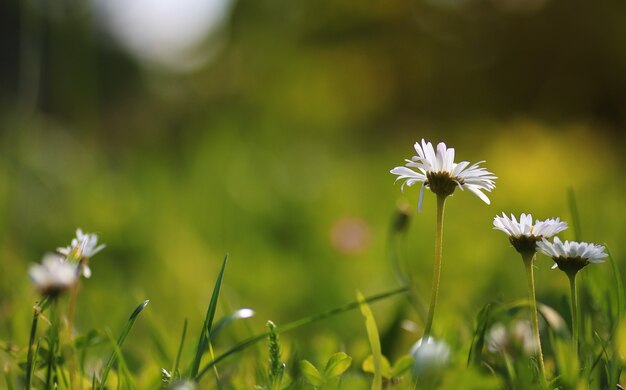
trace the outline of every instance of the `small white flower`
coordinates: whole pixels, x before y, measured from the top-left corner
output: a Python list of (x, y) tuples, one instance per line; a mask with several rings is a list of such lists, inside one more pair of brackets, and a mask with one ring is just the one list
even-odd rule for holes
[[(455, 152), (454, 148), (447, 148), (444, 142), (438, 143), (436, 153), (431, 143), (422, 139), (421, 143), (415, 143), (414, 147), (417, 153), (403, 166), (393, 168), (390, 172), (398, 176), (396, 180), (405, 180), (402, 186), (406, 185), (411, 186), (418, 182), (422, 183), (418, 205), (418, 210), (422, 210), (424, 187), (429, 187), (435, 194), (447, 196), (451, 195), (457, 186), (462, 190), (467, 189), (475, 194), (486, 203), (490, 205), (490, 200), (482, 191), (490, 191), (496, 187), (494, 181), (497, 177), (490, 172), (478, 165), (484, 161), (470, 165), (466, 160), (459, 163), (454, 163)], [(417, 168), (418, 172), (409, 168)]]
[(585, 242), (567, 241), (563, 242), (556, 236), (552, 243), (545, 239), (537, 243), (540, 252), (552, 258), (555, 262), (553, 269), (557, 267), (566, 272), (576, 272), (590, 263), (602, 263), (607, 256), (604, 246)]
[(514, 353), (517, 348), (528, 355), (534, 354), (535, 350), (535, 344), (533, 338), (530, 322), (526, 320), (517, 320), (508, 326), (508, 327), (501, 323), (497, 323), (492, 326), (487, 335), (487, 347), (491, 352), (498, 353)]
[(450, 362), (451, 352), (450, 348), (443, 340), (439, 340), (429, 337), (427, 342), (423, 342), (423, 339), (418, 340), (413, 346), (409, 353), (413, 360), (412, 372), (414, 376), (423, 379), (427, 377), (431, 379), (436, 379), (441, 375)]
[(553, 219), (547, 219), (543, 221), (536, 220), (534, 226), (532, 222), (532, 215), (522, 213), (518, 222), (515, 216), (512, 213), (510, 218), (503, 213), (502, 217), (498, 216), (494, 217), (494, 228), (504, 232), (511, 237), (522, 236), (540, 238), (546, 237), (547, 238), (551, 237), (569, 228), (566, 222), (562, 222), (559, 218)]
[(527, 252), (534, 254), (536, 251), (536, 243), (542, 239), (551, 237), (567, 229), (569, 225), (565, 222), (561, 222), (559, 218), (553, 219), (547, 219), (542, 221), (536, 220), (533, 226), (533, 215), (522, 213), (518, 221), (512, 213), (510, 218), (502, 212), (502, 216), (497, 215), (494, 219), (493, 224), (495, 229), (505, 232), (509, 237), (510, 241), (517, 251), (521, 253)]
[(82, 265), (81, 275), (82, 273), (88, 279), (91, 275), (91, 271), (87, 263), (90, 258), (100, 251), (105, 248), (105, 244), (98, 245), (98, 236), (94, 233), (83, 233), (79, 227), (76, 231), (76, 238), (72, 239), (71, 244), (66, 247), (61, 247), (57, 248), (57, 252), (64, 255), (70, 262), (80, 262)]
[(46, 254), (40, 264), (33, 264), (29, 270), (29, 275), (39, 292), (43, 295), (54, 297), (71, 287), (76, 281), (78, 275), (76, 265), (66, 261), (60, 256), (56, 254)]

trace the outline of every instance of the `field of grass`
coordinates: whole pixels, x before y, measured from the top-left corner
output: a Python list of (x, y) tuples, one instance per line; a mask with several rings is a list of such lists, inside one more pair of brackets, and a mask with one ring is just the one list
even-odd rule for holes
[[(133, 54), (85, 8), (20, 1), (0, 6), (2, 27), (0, 78), (0, 148), (0, 388), (54, 388), (254, 388), (533, 389), (616, 389), (626, 359), (623, 276), (626, 271), (623, 132), (626, 122), (624, 26), (612, 6), (564, 2), (404, 2), (368, 7), (352, 2), (255, 3), (234, 1), (221, 29), (201, 43), (208, 60), (193, 69), (169, 69)], [(413, 348), (425, 333), (435, 261), (437, 196), (426, 189), (422, 213), (417, 211), (419, 184), (403, 190), (390, 171), (415, 154), (412, 144), (422, 139), (456, 148), (455, 161), (478, 162), (497, 176), (488, 206), (469, 191), (457, 189), (446, 201), (441, 278), (431, 335), (438, 343), (430, 350)], [(573, 346), (569, 280), (544, 254), (537, 254), (533, 270), (547, 385), (543, 383), (535, 346), (525, 264), (504, 233), (493, 228), (494, 216), (530, 213), (537, 219), (559, 218), (570, 225), (559, 237), (605, 245), (611, 256), (604, 263), (588, 265), (578, 274), (578, 347)], [(92, 274), (52, 300), (29, 279), (29, 270), (47, 255), (69, 245), (77, 228), (96, 235), (107, 246), (88, 261)]]
[[(19, 388), (23, 383), (33, 305), (39, 298), (27, 278), (27, 267), (43, 255), (69, 243), (75, 225), (97, 232), (107, 247), (92, 260), (93, 278), (81, 280), (72, 338), (61, 338), (66, 356), (82, 356), (86, 336), (95, 344), (86, 349), (82, 371), (87, 382), (100, 377), (113, 348), (108, 338), (116, 339), (130, 313), (142, 300), (149, 299), (121, 350), (125, 366), (114, 364), (112, 383), (123, 373), (122, 386), (157, 387), (163, 367), (171, 371), (185, 319), (188, 324), (187, 338), (182, 347), (181, 370), (191, 364), (206, 311), (225, 253), (230, 254), (216, 307), (216, 323), (241, 307), (254, 309), (254, 317), (224, 326), (202, 359), (202, 367), (241, 342), (266, 331), (265, 324), (270, 319), (279, 327), (354, 302), (357, 289), (368, 296), (398, 289), (403, 283), (394, 277), (393, 257), (409, 270), (421, 306), (428, 304), (433, 263), (435, 197), (426, 191), (423, 212), (416, 213), (418, 188), (401, 190), (387, 170), (412, 154), (411, 143), (397, 140), (399, 152), (388, 147), (359, 158), (355, 146), (334, 151), (302, 152), (302, 159), (268, 153), (248, 145), (220, 141), (194, 144), (201, 152), (188, 154), (185, 168), (155, 167), (161, 160), (142, 162), (131, 156), (114, 168), (86, 144), (64, 154), (73, 168), (69, 179), (59, 167), (37, 158), (42, 150), (33, 144), (4, 165), (6, 217), (12, 224), (3, 237), (2, 300), (3, 357), (7, 377)], [(583, 271), (580, 292), (582, 320), (581, 347), (585, 350), (581, 383), (615, 380), (621, 369), (616, 340), (621, 309), (619, 276), (622, 203), (618, 188), (600, 184), (619, 174), (619, 164), (605, 164), (613, 149), (581, 128), (565, 129), (559, 136), (530, 123), (514, 123), (516, 135), (525, 132), (525, 146), (509, 135), (489, 137), (486, 144), (476, 145), (475, 137), (452, 136), (460, 159), (487, 159), (487, 167), (498, 175), (491, 205), (485, 205), (468, 191), (457, 191), (448, 201), (444, 234), (444, 255), (439, 305), (433, 330), (453, 348), (443, 388), (476, 381), (475, 388), (500, 387), (513, 380), (532, 381), (532, 358), (513, 350), (515, 367), (506, 367), (501, 356), (487, 349), (488, 339), (469, 353), (480, 332), (488, 332), (497, 321), (512, 332), (517, 322), (527, 320), (524, 265), (503, 234), (492, 229), (495, 213), (532, 211), (539, 218), (560, 217), (572, 226), (561, 236), (608, 244), (616, 263), (594, 264)], [(361, 369), (365, 358), (371, 353), (364, 321), (355, 307), (281, 335), (282, 361), (287, 362), (284, 383), (304, 384), (298, 362), (305, 359), (320, 367), (335, 352), (346, 352), (354, 362), (342, 378), (342, 386), (367, 387), (372, 378)], [(537, 300), (558, 312), (557, 330), (544, 326), (542, 334), (549, 378), (579, 378), (567, 359), (570, 317), (567, 278), (557, 270), (550, 270), (551, 259), (540, 255), (536, 265)], [(393, 362), (406, 355), (423, 331), (423, 318), (404, 292), (371, 304), (385, 355)], [(263, 336), (252, 346), (227, 357), (202, 377), (205, 387), (220, 382), (225, 388), (267, 385), (267, 342)], [(49, 323), (40, 319), (35, 340), (45, 349)], [(402, 231), (393, 230), (399, 209), (409, 221)], [(40, 132), (42, 145), (63, 138), (58, 134)], [(234, 167), (219, 165), (231, 149), (243, 158), (230, 157)], [(578, 163), (581, 155), (603, 155), (603, 160)], [(67, 317), (68, 298), (60, 298), (61, 318)], [(575, 194), (578, 217), (572, 215), (571, 194)], [(213, 176), (199, 168), (231, 172)], [(490, 308), (488, 324), (477, 314)], [(411, 383), (407, 373), (400, 387)], [(322, 164), (305, 160), (326, 159)], [(249, 174), (261, 165), (258, 175)], [(44, 366), (35, 378), (40, 381)]]

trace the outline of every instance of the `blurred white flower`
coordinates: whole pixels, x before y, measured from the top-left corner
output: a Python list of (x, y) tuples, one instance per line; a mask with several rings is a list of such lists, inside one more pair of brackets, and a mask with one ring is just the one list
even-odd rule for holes
[(167, 389), (174, 390), (197, 390), (198, 386), (193, 382), (189, 380), (177, 380), (179, 381), (172, 382), (167, 388)]
[(37, 290), (43, 295), (53, 297), (57, 296), (64, 291), (71, 287), (75, 283), (78, 276), (77, 271), (76, 264), (64, 261), (62, 257), (56, 254), (46, 254), (43, 258), (40, 264), (33, 264), (29, 269), (29, 275)]
[(450, 362), (451, 354), (450, 347), (442, 340), (437, 340), (431, 337), (424, 343), (424, 339), (420, 339), (414, 344), (409, 353), (413, 360), (412, 374), (416, 377), (418, 377), (422, 380), (436, 380), (441, 376)]
[(552, 258), (555, 262), (553, 269), (557, 267), (566, 272), (576, 272), (590, 263), (602, 263), (607, 256), (604, 246), (591, 243), (571, 241), (562, 242), (558, 237), (555, 237), (552, 243), (545, 239), (537, 243), (540, 252)]
[(502, 216), (496, 215), (493, 222), (494, 228), (505, 232), (509, 237), (511, 243), (519, 253), (529, 252), (536, 253), (536, 243), (543, 238), (549, 238), (569, 228), (566, 222), (562, 222), (559, 218), (553, 219), (547, 219), (543, 221), (536, 220), (534, 226), (532, 215), (522, 213), (518, 221), (512, 213), (510, 218), (502, 212)]
[(76, 231), (76, 238), (72, 239), (71, 244), (66, 247), (58, 247), (56, 251), (65, 256), (68, 261), (81, 263), (81, 273), (88, 279), (91, 275), (91, 271), (88, 265), (88, 260), (97, 253), (106, 247), (104, 244), (98, 245), (98, 236), (94, 233), (83, 233), (82, 229), (79, 227)]
[(186, 71), (195, 69), (206, 62), (219, 48), (220, 40), (216, 40), (216, 35), (228, 22), (228, 17), (235, 2), (230, 0), (90, 0), (97, 19), (114, 39), (133, 55), (148, 64), (175, 71)]
[(530, 355), (535, 353), (535, 346), (533, 338), (531, 325), (529, 321), (525, 320), (517, 320), (507, 326), (501, 323), (494, 324), (490, 329), (487, 335), (487, 347), (491, 352), (513, 354), (517, 351), (521, 351), (525, 354)]
[[(467, 189), (475, 194), (486, 203), (490, 205), (490, 200), (482, 191), (490, 191), (496, 187), (494, 181), (497, 177), (479, 165), (483, 161), (470, 165), (466, 160), (459, 163), (454, 163), (455, 152), (454, 148), (447, 148), (444, 142), (438, 143), (436, 153), (431, 143), (422, 139), (421, 143), (415, 143), (414, 147), (417, 153), (403, 166), (393, 168), (390, 172), (398, 176), (396, 180), (405, 180), (402, 186), (406, 185), (411, 186), (418, 182), (422, 183), (417, 210), (422, 210), (424, 187), (428, 187), (437, 195), (450, 196), (458, 186), (461, 190)], [(417, 168), (418, 172), (409, 168)]]

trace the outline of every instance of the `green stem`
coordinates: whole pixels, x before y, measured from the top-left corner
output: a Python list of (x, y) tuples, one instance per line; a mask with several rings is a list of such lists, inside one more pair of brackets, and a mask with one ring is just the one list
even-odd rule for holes
[(36, 335), (39, 314), (41, 313), (41, 309), (37, 304), (33, 309), (33, 316), (30, 333), (28, 352), (27, 356), (26, 375), (26, 389), (30, 390), (31, 384), (33, 361), (33, 346)]
[(576, 279), (576, 272), (572, 273), (568, 273), (568, 276), (570, 284), (571, 303), (572, 323), (572, 345), (574, 353), (575, 353), (576, 361), (578, 361), (578, 345), (579, 333), (578, 310), (577, 296)]
[(53, 389), (53, 374), (56, 370), (56, 355), (59, 341), (58, 314), (57, 299), (53, 297), (50, 312), (50, 321), (51, 321), (48, 338), (48, 362), (46, 378), (46, 389)]
[(543, 387), (546, 388), (546, 377), (542, 351), (538, 323), (538, 314), (535, 294), (534, 273), (534, 265), (535, 253), (530, 253), (526, 255), (522, 254), (526, 270), (529, 294), (529, 301), (530, 305), (533, 334), (535, 341), (535, 348), (539, 365), (540, 377), (540, 381)]
[(435, 252), (435, 258), (430, 306), (429, 307), (425, 329), (423, 338), (427, 340), (430, 336), (438, 294), (442, 260), (443, 236), (443, 224), (445, 203), (447, 196), (443, 195), (437, 195), (436, 229)]

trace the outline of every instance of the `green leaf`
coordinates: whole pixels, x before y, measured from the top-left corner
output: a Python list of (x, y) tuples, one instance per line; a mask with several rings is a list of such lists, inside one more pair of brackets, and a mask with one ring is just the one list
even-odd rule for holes
[(201, 360), (204, 353), (208, 349), (209, 340), (212, 324), (215, 314), (220, 291), (223, 278), (228, 258), (228, 254), (224, 258), (221, 269), (215, 284), (203, 326), (200, 335), (196, 351), (196, 354), (191, 367), (190, 374), (191, 377), (195, 377), (198, 373)]
[(372, 350), (374, 371), (374, 378), (372, 384), (372, 390), (382, 390), (382, 364), (383, 359), (377, 326), (372, 312), (365, 300), (364, 296), (359, 292), (357, 292), (357, 298), (362, 314), (364, 318), (369, 341)]
[(406, 371), (413, 365), (413, 361), (414, 359), (409, 355), (405, 355), (398, 359), (394, 365), (391, 369), (391, 377), (397, 377), (401, 375)]
[(117, 345), (114, 346), (114, 350), (111, 355), (109, 359), (105, 369), (103, 373), (99, 388), (104, 390), (108, 375), (116, 360), (121, 357), (121, 348), (125, 340), (133, 326), (138, 316), (148, 304), (150, 300), (145, 300), (134, 310), (122, 331), (117, 341)]
[(300, 363), (300, 368), (302, 373), (305, 377), (309, 383), (316, 387), (320, 386), (324, 383), (324, 379), (318, 370), (313, 364), (306, 360), (302, 360)]
[[(392, 377), (391, 372), (391, 366), (387, 358), (383, 354), (381, 357), (381, 373), (384, 378), (389, 379)], [(373, 374), (375, 373), (374, 360), (373, 355), (369, 355), (362, 363), (362, 371)]]
[(327, 379), (331, 379), (338, 376), (342, 375), (350, 366), (352, 362), (352, 358), (343, 352), (337, 352), (330, 357), (326, 365), (324, 372), (324, 377)]

